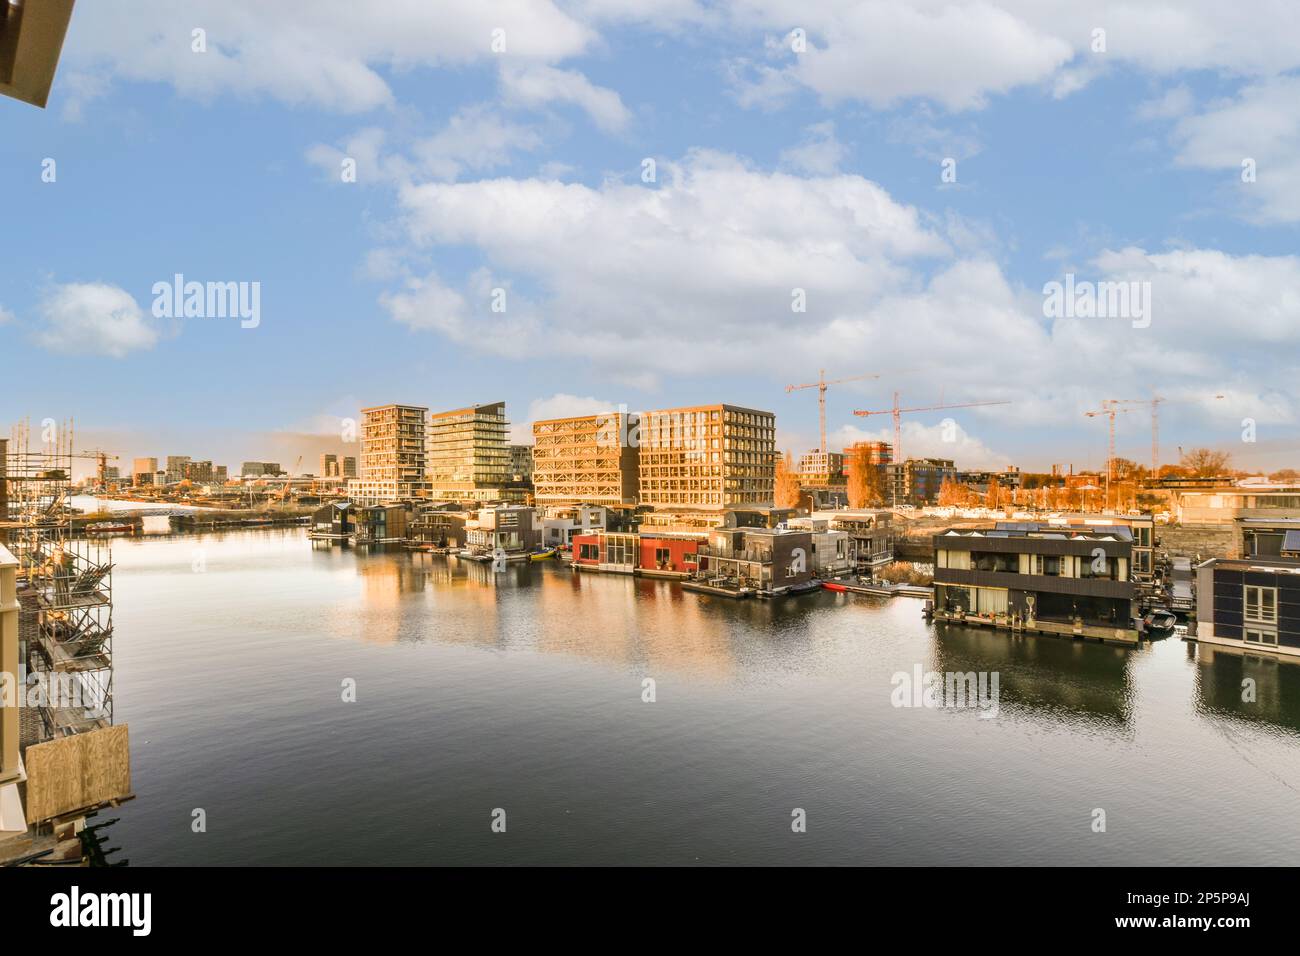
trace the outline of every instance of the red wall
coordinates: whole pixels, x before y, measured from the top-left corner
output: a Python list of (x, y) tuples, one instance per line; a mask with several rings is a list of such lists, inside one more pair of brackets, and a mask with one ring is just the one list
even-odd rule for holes
[(581, 565), (589, 565), (594, 566), (600, 564), (599, 559), (589, 559), (583, 560), (579, 556), (582, 552), (582, 545), (584, 544), (600, 546), (601, 542), (601, 536), (596, 534), (587, 534), (583, 535), (574, 535), (572, 539), (572, 547), (573, 563)]
[(670, 566), (661, 570), (684, 572), (694, 569), (694, 564), (688, 567), (684, 561), (687, 555), (693, 556), (698, 553), (699, 541), (692, 539), (662, 538), (643, 536), (639, 539), (639, 551), (638, 568), (648, 570), (660, 570), (656, 563), (656, 549), (667, 548), (669, 552)]

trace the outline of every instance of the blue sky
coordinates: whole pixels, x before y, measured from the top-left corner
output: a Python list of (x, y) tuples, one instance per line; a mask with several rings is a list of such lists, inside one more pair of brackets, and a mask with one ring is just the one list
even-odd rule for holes
[[(970, 467), (1102, 464), (1105, 426), (1083, 414), (1104, 399), (1161, 397), (1162, 461), (1197, 443), (1226, 448), (1243, 468), (1296, 466), (1297, 328), (1300, 324), (1300, 39), (1285, 4), (1123, 3), (734, 2), (375, 2), (357, 22), (354, 4), (135, 3), (132, 17), (89, 2), (76, 9), (48, 110), (0, 100), (0, 188), (7, 220), (21, 227), (0, 264), (0, 353), (7, 357), (0, 421), (76, 418), (79, 446), (105, 445), (125, 456), (183, 454), (230, 463), (269, 456), (311, 469), (320, 450), (339, 450), (339, 422), (364, 405), (400, 400), (440, 408), (504, 399), (515, 422), (624, 404), (633, 409), (725, 401), (776, 411), (781, 446), (800, 450), (816, 444), (816, 397), (783, 390), (792, 381), (883, 373), (829, 392), (832, 445), (888, 433), (888, 418), (854, 419), (851, 408), (886, 408), (898, 388), (906, 406), (994, 399), (1011, 405), (954, 411), (955, 440), (940, 411), (906, 417), (905, 452), (953, 457)], [(255, 329), (228, 318), (155, 319), (151, 287), (180, 271), (188, 280), (261, 283), (261, 319)], [(1065, 277), (1151, 283), (1152, 319), (1044, 317), (1042, 286)], [(1149, 459), (1150, 420), (1140, 410), (1119, 419), (1119, 454)], [(491, 311), (492, 289), (506, 290), (506, 312)], [(940, 180), (944, 159), (956, 160), (956, 183)], [(345, 159), (356, 160), (357, 182), (340, 181)], [(793, 289), (805, 290), (807, 312), (791, 311)], [(43, 160), (55, 160), (56, 181), (42, 181)], [(644, 159), (656, 161), (655, 182), (642, 181)]]

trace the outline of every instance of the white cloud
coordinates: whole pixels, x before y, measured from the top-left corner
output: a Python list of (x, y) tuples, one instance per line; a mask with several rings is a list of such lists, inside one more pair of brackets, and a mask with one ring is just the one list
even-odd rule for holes
[[(89, 76), (170, 83), (183, 95), (206, 99), (222, 94), (267, 95), (290, 105), (308, 105), (341, 112), (358, 112), (392, 104), (393, 93), (381, 71), (514, 60), (552, 62), (579, 55), (595, 40), (595, 32), (560, 9), (553, 0), (498, 0), (490, 5), (476, 0), (389, 0), (380, 7), (360, 6), (351, 0), (315, 0), (311, 3), (233, 3), (226, 0), (195, 0), (181, 5), (168, 0), (135, 0), (127, 16), (111, 3), (80, 4), (73, 19), (64, 55), (67, 69)], [(192, 52), (192, 29), (206, 30), (207, 52)], [(506, 53), (492, 52), (492, 30), (505, 29)]]
[(782, 166), (796, 171), (823, 176), (837, 173), (847, 153), (846, 147), (836, 138), (834, 122), (826, 121), (807, 127), (802, 141), (797, 145), (782, 151), (780, 157)]
[(77, 354), (103, 354), (119, 359), (133, 351), (152, 348), (160, 337), (159, 331), (129, 293), (116, 286), (100, 283), (70, 283), (56, 287), (47, 293), (37, 308), (41, 324), (35, 338), (39, 345), (54, 351)]
[[(1174, 139), (1179, 149), (1176, 161), (1181, 166), (1221, 171), (1243, 216), (1262, 223), (1300, 223), (1300, 77), (1288, 75), (1247, 86), (1235, 98), (1210, 104), (1203, 112), (1183, 118), (1175, 128)], [(1242, 182), (1242, 164), (1245, 159), (1254, 160), (1255, 182)]]
[(14, 321), (15, 317), (13, 313), (2, 306), (0, 306), (0, 325), (6, 324)]
[[(755, 0), (739, 0), (729, 8), (732, 33), (767, 31), (774, 60), (757, 66), (738, 59), (730, 66), (739, 76), (740, 102), (751, 105), (782, 101), (795, 86), (808, 89), (829, 101), (858, 100), (883, 108), (911, 98), (927, 99), (954, 111), (980, 108), (993, 96), (1023, 86), (1040, 86), (1063, 98), (1084, 87), (1113, 64), (1123, 64), (1156, 76), (1203, 70), (1243, 76), (1271, 76), (1300, 67), (1300, 28), (1284, 2), (1245, 12), (1216, 0), (1131, 0), (1108, 3), (1103, 12), (1070, 0)], [(795, 55), (786, 36), (796, 26), (807, 31), (808, 51)], [(1106, 52), (1092, 51), (1093, 29), (1106, 30)]]
[(627, 124), (630, 114), (615, 91), (593, 85), (581, 72), (564, 70), (542, 64), (535, 64), (523, 66), (503, 64), (500, 75), (504, 94), (509, 101), (531, 107), (537, 107), (556, 102), (573, 104), (584, 110), (598, 126), (608, 131), (619, 131)]

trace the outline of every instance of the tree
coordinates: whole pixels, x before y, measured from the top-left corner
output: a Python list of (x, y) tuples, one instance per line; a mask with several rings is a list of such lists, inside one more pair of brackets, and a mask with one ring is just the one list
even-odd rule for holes
[(989, 509), (995, 509), (1001, 506), (1001, 485), (995, 477), (990, 477), (985, 498), (985, 506)]
[(1216, 451), (1208, 448), (1194, 448), (1182, 455), (1182, 465), (1195, 477), (1213, 477), (1222, 475), (1227, 469), (1231, 456), (1225, 452)]
[(775, 475), (774, 502), (777, 508), (797, 508), (799, 504), (801, 488), (798, 475), (791, 468), (792, 459), (789, 450), (777, 458)]
[(1292, 484), (1300, 482), (1300, 472), (1291, 468), (1284, 468), (1269, 475), (1269, 480), (1277, 483)]
[(941, 506), (964, 506), (969, 504), (977, 497), (969, 486), (962, 484), (951, 478), (945, 478), (940, 487), (937, 503)]
[(873, 507), (883, 504), (883, 492), (880, 466), (872, 462), (870, 449), (864, 443), (851, 447), (846, 465), (848, 474), (847, 489), (850, 507), (854, 508)]

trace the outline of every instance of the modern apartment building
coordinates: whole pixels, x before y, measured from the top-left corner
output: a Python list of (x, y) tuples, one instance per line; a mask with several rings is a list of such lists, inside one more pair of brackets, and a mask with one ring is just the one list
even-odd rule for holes
[(279, 463), (255, 461), (244, 461), (241, 466), (241, 477), (255, 477), (274, 476), (282, 473), (282, 469)]
[(322, 478), (330, 478), (339, 477), (339, 465), (338, 456), (334, 454), (323, 453), (320, 455), (318, 476)]
[(532, 476), (535, 498), (538, 506), (580, 504), (591, 504), (609, 506), (630, 505), (636, 502), (638, 483), (638, 452), (629, 429), (635, 424), (635, 416), (612, 412), (593, 415), (539, 421), (534, 423), (533, 467)]
[[(1197, 568), (1197, 606), (1195, 641), (1300, 658), (1300, 558), (1277, 556), (1240, 559), (1210, 559)], [(1300, 540), (1294, 546), (1300, 550)]]
[(167, 456), (166, 460), (165, 475), (165, 481), (169, 484), (175, 483), (181, 481), (185, 476), (185, 469), (192, 459), (188, 456)]
[(803, 487), (833, 487), (845, 485), (847, 481), (845, 470), (845, 456), (841, 453), (812, 450), (799, 457), (795, 470)]
[(1127, 526), (1060, 526), (1029, 522), (998, 522), (994, 529), (951, 529), (933, 537), (935, 594), (933, 612), (936, 619), (1132, 644), (1139, 640), (1133, 621), (1137, 611), (1137, 590), (1132, 578), (1132, 532)]
[(364, 503), (377, 503), (419, 497), (426, 493), (426, 407), (395, 404), (362, 408), (361, 436), (360, 477), (348, 482), (348, 496)]
[(433, 499), (484, 502), (501, 500), (508, 497), (507, 487), (513, 483), (510, 446), (507, 439), (509, 424), (506, 417), (504, 401), (436, 413), (428, 417), (426, 481)]
[(773, 413), (723, 404), (648, 411), (639, 420), (639, 502), (657, 509), (687, 511), (721, 511), (730, 507), (772, 503), (774, 494), (775, 448), (775, 417)]
[(341, 477), (345, 478), (354, 478), (358, 477), (358, 465), (357, 458), (352, 456), (346, 456), (341, 459)]
[(953, 460), (928, 458), (924, 459), (909, 459), (903, 462), (894, 462), (886, 465), (886, 483), (885, 496), (887, 503), (921, 505), (937, 503), (940, 488), (945, 480), (955, 478), (956, 472)]
[(533, 445), (512, 444), (509, 446), (510, 452), (510, 472), (513, 481), (525, 483), (531, 483), (534, 469), (533, 458)]
[(132, 466), (132, 484), (137, 485), (148, 485), (153, 484), (155, 475), (158, 470), (158, 460), (155, 456), (145, 458), (134, 458)]

